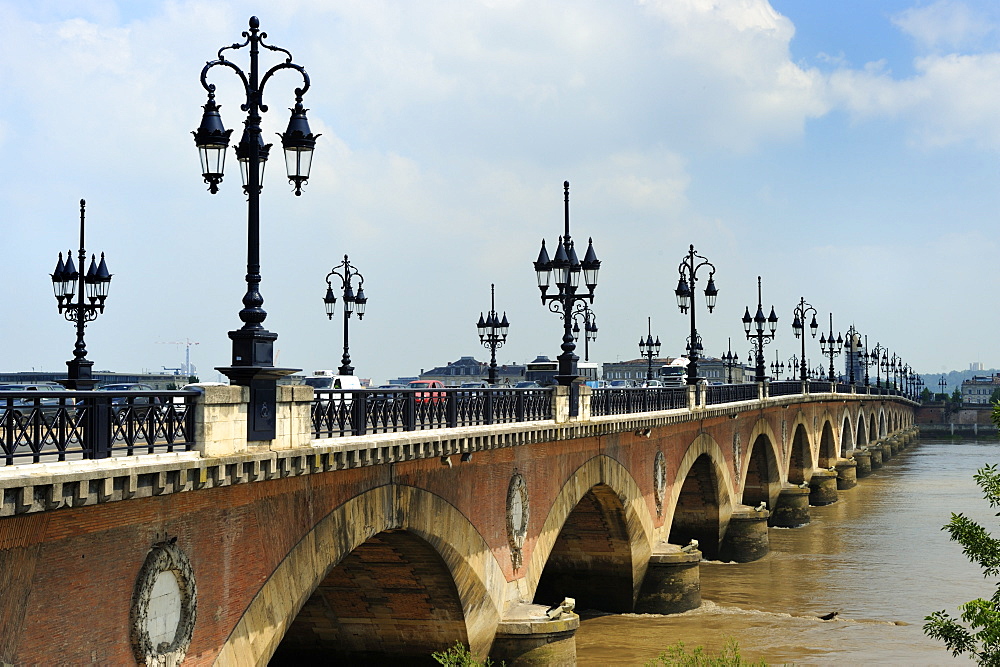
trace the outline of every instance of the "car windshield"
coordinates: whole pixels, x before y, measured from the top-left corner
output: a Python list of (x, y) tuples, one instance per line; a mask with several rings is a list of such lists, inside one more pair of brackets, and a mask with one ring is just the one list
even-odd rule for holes
[(410, 384), (411, 387), (418, 388), (428, 388), (433, 386), (431, 382), (414, 382)]

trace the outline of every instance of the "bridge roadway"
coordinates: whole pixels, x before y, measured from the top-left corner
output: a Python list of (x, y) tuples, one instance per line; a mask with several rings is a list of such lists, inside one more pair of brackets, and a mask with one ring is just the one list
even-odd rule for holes
[(188, 452), (0, 468), (0, 663), (202, 664), (247, 665), (339, 655), (354, 658), (423, 656), (459, 641), (513, 664), (575, 664), (576, 609), (670, 613), (699, 606), (698, 562), (704, 557), (748, 561), (767, 554), (767, 525), (796, 526), (809, 521), (809, 506), (833, 502), (912, 438), (915, 402), (903, 397), (826, 392), (763, 397), (708, 406), (692, 387), (687, 408), (624, 415), (590, 416), (591, 390), (582, 388), (580, 416), (569, 418), (568, 396), (556, 387), (551, 420), (313, 440), (310, 387), (279, 387), (277, 440), (246, 442), (246, 388), (206, 386), (195, 407), (195, 448)]

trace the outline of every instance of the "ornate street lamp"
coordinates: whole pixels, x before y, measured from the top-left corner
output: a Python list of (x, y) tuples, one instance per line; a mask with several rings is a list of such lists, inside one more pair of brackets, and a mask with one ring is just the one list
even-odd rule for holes
[(876, 368), (877, 377), (876, 386), (881, 389), (881, 355), (885, 354), (886, 349), (877, 342), (875, 347), (869, 352), (869, 356), (868, 365)]
[[(574, 305), (585, 300), (593, 303), (598, 273), (601, 263), (596, 256), (591, 238), (583, 261), (579, 261), (570, 232), (569, 209), (569, 181), (564, 181), (564, 235), (558, 239), (556, 255), (550, 260), (544, 241), (534, 266), (543, 305), (547, 303), (550, 311), (561, 315), (563, 319), (562, 353), (558, 357), (558, 372), (554, 379), (561, 385), (570, 387), (579, 377), (577, 369), (578, 356), (574, 353), (576, 346), (572, 328)], [(556, 294), (547, 294), (553, 272), (555, 274)], [(587, 289), (587, 293), (578, 293), (581, 274)], [(570, 409), (571, 415), (577, 414), (578, 403), (571, 399)]]
[(850, 386), (855, 386), (856, 380), (855, 371), (855, 367), (859, 359), (859, 350), (861, 343), (861, 337), (852, 323), (848, 330), (845, 342), (846, 359), (848, 367), (849, 381)]
[(495, 285), (491, 283), (491, 307), (485, 318), (481, 312), (477, 325), (478, 334), (481, 344), (491, 352), (491, 360), (488, 375), (488, 384), (493, 385), (498, 384), (497, 374), (496, 351), (505, 343), (509, 328), (509, 324), (505, 311), (501, 319), (497, 315), (495, 308)]
[(772, 372), (772, 376), (774, 380), (778, 380), (781, 373), (783, 373), (785, 369), (785, 365), (784, 362), (779, 361), (779, 352), (775, 349), (775, 361), (770, 363), (770, 368)]
[[(352, 313), (356, 313), (359, 321), (363, 319), (366, 309), (367, 298), (363, 289), (364, 277), (351, 262), (345, 253), (344, 260), (330, 271), (325, 278), (327, 289), (324, 298), (325, 309), (328, 317), (332, 321), (337, 299), (333, 290), (332, 277), (336, 276), (339, 280), (343, 303), (343, 322), (344, 336), (342, 362), (338, 372), (342, 375), (353, 375), (354, 367), (350, 366), (351, 360), (349, 353), (349, 321)], [(353, 280), (358, 279), (358, 290), (356, 294), (353, 289)]]
[[(721, 358), (727, 373), (727, 380), (728, 384), (733, 384), (732, 370), (740, 364), (738, 354), (734, 354), (731, 349), (731, 336), (727, 340), (727, 352), (723, 354)], [(743, 379), (742, 376), (740, 379), (742, 384)]]
[(713, 312), (718, 292), (714, 282), (715, 266), (702, 256), (696, 253), (692, 243), (687, 254), (682, 260), (678, 268), (679, 279), (675, 294), (679, 310), (683, 313), (690, 311), (690, 333), (687, 343), (688, 357), (689, 361), (687, 369), (687, 384), (694, 385), (699, 381), (697, 363), (698, 353), (702, 348), (700, 337), (697, 332), (694, 302), (694, 295), (698, 270), (704, 267), (710, 267), (708, 282), (704, 292), (709, 313)]
[(755, 360), (755, 382), (762, 382), (766, 381), (765, 370), (765, 363), (763, 351), (765, 345), (773, 341), (778, 321), (773, 305), (769, 316), (765, 318), (762, 308), (761, 293), (761, 277), (758, 275), (758, 306), (755, 316), (751, 318), (748, 307), (742, 319), (747, 338), (752, 344), (754, 348), (753, 352)]
[(829, 337), (822, 333), (820, 342), (822, 354), (830, 356), (828, 381), (832, 383), (837, 381), (834, 368), (834, 357), (842, 353), (843, 345), (843, 337), (838, 332), (836, 340), (833, 338), (832, 317), (832, 312), (829, 316), (830, 326)]
[(805, 338), (803, 334), (806, 326), (805, 323), (807, 316), (811, 313), (812, 317), (809, 327), (810, 332), (813, 338), (815, 338), (818, 330), (818, 323), (816, 319), (817, 312), (815, 308), (808, 303), (801, 297), (800, 302), (795, 308), (793, 312), (794, 319), (792, 324), (794, 336), (801, 341), (800, 378), (802, 382), (808, 382), (807, 371), (807, 360), (805, 352)]
[(85, 236), (85, 200), (80, 199), (80, 225), (78, 257), (80, 270), (76, 268), (71, 251), (67, 252), (65, 264), (61, 252), (54, 272), (50, 274), (59, 313), (64, 315), (65, 319), (76, 324), (76, 341), (72, 360), (67, 362), (68, 379), (58, 381), (69, 390), (92, 390), (97, 382), (92, 373), (93, 362), (88, 360), (84, 336), (86, 323), (94, 320), (103, 312), (112, 276), (108, 270), (103, 252), (99, 264), (96, 260), (96, 255), (92, 254), (89, 267), (85, 273), (83, 269), (86, 263)]
[(596, 341), (598, 330), (596, 323), (596, 315), (586, 302), (576, 305), (573, 312), (573, 321), (574, 319), (573, 331), (574, 343), (579, 341), (581, 332), (580, 321), (583, 320), (584, 343), (585, 361), (589, 361), (589, 344)]
[[(308, 179), (316, 136), (310, 131), (302, 101), (311, 82), (303, 67), (292, 62), (292, 56), (287, 50), (264, 43), (267, 34), (260, 31), (258, 17), (250, 17), (248, 32), (242, 32), (244, 42), (221, 48), (216, 59), (207, 63), (202, 70), (200, 80), (208, 95), (201, 124), (194, 136), (201, 160), (203, 176), (211, 193), (216, 194), (224, 173), (225, 154), (233, 130), (224, 128), (215, 99), (216, 86), (207, 82), (207, 76), (212, 67), (221, 66), (232, 69), (243, 83), (244, 95), (241, 110), (246, 111), (245, 128), (239, 144), (235, 147), (248, 203), (247, 289), (239, 316), (244, 325), (238, 330), (228, 332), (232, 342), (232, 366), (216, 368), (236, 384), (250, 387), (248, 434), (249, 440), (269, 440), (276, 436), (276, 379), (298, 370), (277, 368), (273, 364), (273, 346), (278, 334), (265, 330), (263, 325), (266, 315), (260, 290), (260, 198), (263, 171), (271, 144), (264, 144), (261, 135), (261, 114), (269, 109), (263, 102), (263, 91), (271, 76), (281, 69), (290, 69), (300, 73), (304, 86), (295, 89), (295, 104), (285, 133), (281, 134), (288, 178), (297, 196)], [(258, 65), (260, 47), (282, 53), (288, 58), (269, 69), (261, 77)], [(236, 50), (249, 46), (250, 66), (249, 76), (222, 54), (228, 49)]]
[(646, 381), (654, 379), (652, 360), (660, 355), (661, 345), (658, 335), (654, 343), (651, 333), (651, 317), (647, 317), (647, 324), (648, 333), (645, 339), (640, 336), (639, 343), (640, 356), (647, 358), (647, 370)]
[(800, 365), (798, 356), (794, 354), (788, 359), (787, 366), (788, 374), (786, 379), (790, 381), (794, 380), (798, 377), (801, 378), (800, 371)]
[(945, 395), (947, 399), (947, 394), (946, 389), (948, 384), (943, 375), (942, 376), (937, 383), (940, 388), (940, 393)]

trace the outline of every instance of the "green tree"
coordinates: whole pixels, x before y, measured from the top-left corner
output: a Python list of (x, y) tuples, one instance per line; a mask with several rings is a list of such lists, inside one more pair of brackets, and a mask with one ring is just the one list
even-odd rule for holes
[(956, 388), (953, 392), (951, 397), (951, 401), (953, 405), (957, 406), (961, 406), (963, 402), (962, 393), (960, 388)]
[(920, 401), (924, 403), (929, 402), (933, 400), (933, 394), (930, 389), (925, 387), (921, 392), (920, 397)]
[[(1000, 584), (997, 584), (992, 596), (988, 599), (978, 598), (960, 606), (961, 612), (958, 620), (943, 610), (925, 617), (924, 634), (943, 641), (954, 656), (967, 655), (982, 665), (1000, 665)], [(983, 526), (963, 515), (953, 513), (949, 522), (942, 529), (948, 531), (951, 539), (960, 543), (967, 558), (981, 567), (985, 577), (996, 577), (1000, 572), (1000, 540), (994, 539)], [(995, 463), (979, 469), (974, 477), (992, 508), (1000, 507), (1000, 474)], [(1000, 422), (1000, 404), (995, 404), (992, 416), (994, 423)]]
[(996, 404), (1000, 399), (1000, 387), (996, 387), (993, 391), (990, 398), (990, 404)]

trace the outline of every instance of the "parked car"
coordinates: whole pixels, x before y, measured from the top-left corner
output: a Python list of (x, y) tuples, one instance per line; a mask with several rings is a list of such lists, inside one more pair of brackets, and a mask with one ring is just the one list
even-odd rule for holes
[(468, 382), (460, 384), (460, 388), (474, 389), (478, 389), (489, 388), (490, 386), (487, 382), (483, 381), (478, 381), (474, 382)]
[(610, 388), (628, 388), (632, 386), (631, 382), (627, 380), (613, 380), (610, 384)]
[(515, 384), (512, 388), (519, 389), (531, 389), (542, 388), (538, 383), (530, 381), (522, 381)]
[[(444, 391), (420, 391), (415, 393), (415, 399), (417, 403), (439, 403), (445, 400), (446, 394)], [(408, 386), (412, 389), (433, 390), (439, 389), (443, 390), (444, 386), (442, 382), (437, 380), (417, 380), (410, 382)]]
[(584, 383), (589, 387), (595, 389), (602, 388), (606, 388), (610, 386), (607, 380), (588, 380)]
[(643, 387), (648, 388), (661, 388), (665, 386), (662, 381), (654, 379), (650, 379), (652, 380), (647, 380), (643, 382)]
[[(28, 414), (37, 407), (41, 409), (41, 414), (48, 417), (55, 414), (62, 408), (66, 408), (69, 414), (76, 413), (71, 401), (54, 397), (46, 397), (44, 398), (18, 398), (8, 401), (4, 400), (0, 401), (0, 410), (4, 409), (9, 405), (15, 418)], [(66, 392), (66, 388), (60, 385), (43, 383), (41, 384), (8, 384), (0, 385), (0, 392), (36, 392), (43, 393)]]
[[(120, 383), (104, 385), (97, 388), (98, 391), (121, 392), (150, 392), (155, 391), (152, 386), (140, 383)], [(130, 404), (135, 405), (146, 405), (162, 402), (156, 397), (141, 396), (135, 397), (112, 397), (112, 405), (119, 405)]]

